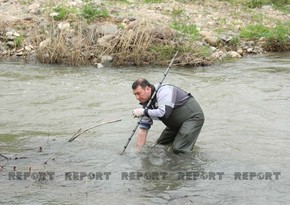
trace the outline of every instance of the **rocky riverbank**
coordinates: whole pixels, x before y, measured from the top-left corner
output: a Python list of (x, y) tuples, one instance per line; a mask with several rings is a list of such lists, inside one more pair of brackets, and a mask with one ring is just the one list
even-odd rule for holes
[[(270, 4), (259, 8), (250, 9), (242, 5), (232, 5), (227, 2), (210, 0), (202, 1), (194, 1), (194, 3), (183, 3), (179, 1), (166, 1), (166, 3), (145, 3), (137, 0), (125, 1), (93, 1), (89, 3), (79, 0), (63, 2), (38, 0), (39, 1), (19, 0), (0, 0), (0, 59), (12, 58), (26, 59), (30, 62), (54, 63), (74, 65), (82, 65), (91, 64), (99, 66), (112, 65), (116, 66), (129, 65), (165, 65), (176, 50), (181, 51), (175, 63), (180, 66), (200, 66), (209, 65), (216, 62), (256, 54), (290, 49), (290, 31), (285, 31), (285, 41), (282, 47), (278, 44), (270, 45), (265, 36), (260, 36), (256, 38), (240, 38), (240, 31), (248, 25), (260, 24), (272, 29), (278, 25), (289, 23), (290, 13), (277, 10)], [(91, 11), (104, 12), (91, 19), (87, 18)], [(64, 16), (60, 18), (61, 12), (66, 12)]]

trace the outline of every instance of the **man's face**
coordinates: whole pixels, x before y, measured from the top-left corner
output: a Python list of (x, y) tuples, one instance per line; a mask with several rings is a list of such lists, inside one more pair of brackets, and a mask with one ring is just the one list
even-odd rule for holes
[(151, 87), (147, 86), (143, 89), (140, 85), (135, 89), (134, 88), (133, 93), (138, 101), (141, 103), (145, 103), (145, 102), (149, 101), (151, 94)]

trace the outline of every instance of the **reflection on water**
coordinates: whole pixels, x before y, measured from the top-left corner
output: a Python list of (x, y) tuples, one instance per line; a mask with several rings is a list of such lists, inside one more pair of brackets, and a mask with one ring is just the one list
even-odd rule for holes
[[(289, 160), (290, 153), (288, 148), (290, 109), (289, 103), (290, 93), (289, 79), (290, 63), (289, 53), (259, 57), (249, 57), (236, 62), (196, 69), (172, 68), (165, 82), (177, 85), (191, 93), (201, 105), (206, 115), (206, 121), (193, 152), (188, 155), (174, 155), (168, 147), (153, 146), (164, 127), (162, 123), (154, 122), (148, 141), (148, 146), (138, 153), (134, 148), (135, 136), (123, 156), (120, 154), (137, 121), (131, 117), (131, 111), (138, 105), (131, 91), (131, 84), (137, 77), (145, 77), (153, 83), (158, 83), (163, 76), (164, 68), (137, 69), (133, 68), (73, 68), (61, 66), (29, 65), (13, 62), (3, 62), (0, 66), (0, 128), (0, 155), (0, 164), (1, 202), (5, 204), (94, 204), (98, 203), (119, 204), (124, 202), (128, 204), (245, 204), (245, 197), (253, 204), (286, 204), (290, 199), (287, 191), (289, 187)], [(71, 143), (66, 142), (81, 128), (86, 129), (102, 122), (121, 118), (120, 122), (101, 126), (81, 135)], [(268, 180), (256, 178), (246, 179), (250, 175), (267, 173), (280, 172), (282, 177), (277, 180)], [(38, 180), (30, 174), (41, 172), (54, 172), (54, 179)], [(235, 173), (245, 173), (245, 180), (235, 180)], [(20, 173), (17, 179), (9, 179), (9, 174)], [(29, 173), (25, 180), (24, 173)]]

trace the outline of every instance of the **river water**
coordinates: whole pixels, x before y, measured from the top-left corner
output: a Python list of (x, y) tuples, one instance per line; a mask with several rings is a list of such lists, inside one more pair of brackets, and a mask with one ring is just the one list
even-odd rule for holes
[[(31, 65), (20, 62), (5, 61), (0, 63), (0, 153), (4, 156), (0, 156), (0, 204), (171, 204), (287, 204), (290, 200), (290, 153), (289, 149), (290, 119), (290, 53), (263, 56), (247, 57), (235, 62), (195, 69), (172, 68), (166, 79), (167, 83), (175, 84), (192, 93), (204, 110), (206, 120), (193, 152), (188, 155), (174, 155), (167, 147), (153, 146), (163, 128), (162, 123), (155, 121), (150, 133), (147, 146), (138, 153), (135, 149), (136, 136), (134, 136), (125, 153), (120, 155), (137, 122), (131, 115), (131, 110), (139, 106), (131, 91), (131, 84), (136, 78), (144, 77), (157, 84), (162, 78), (165, 68), (97, 68), (87, 67), (77, 68), (36, 64)], [(114, 123), (104, 124), (87, 131), (71, 142), (67, 142), (80, 128), (84, 129), (113, 120), (122, 120)]]

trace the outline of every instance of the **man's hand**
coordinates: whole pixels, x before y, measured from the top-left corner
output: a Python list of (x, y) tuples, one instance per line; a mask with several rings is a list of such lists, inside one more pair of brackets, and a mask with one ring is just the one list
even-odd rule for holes
[(142, 108), (136, 108), (138, 109), (134, 109), (132, 112), (134, 117), (140, 117), (144, 115), (144, 109)]

